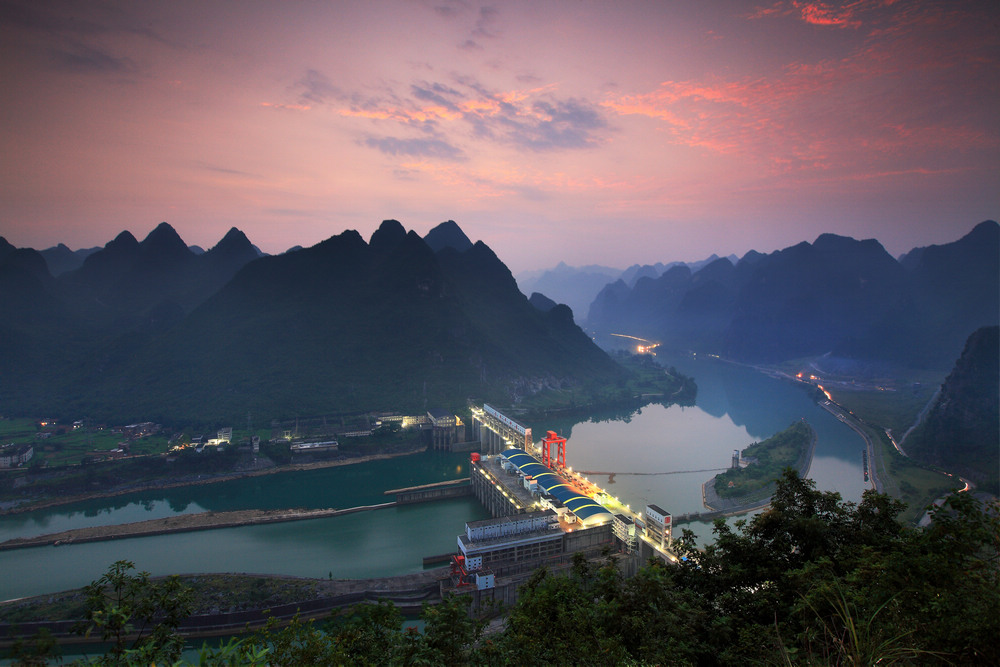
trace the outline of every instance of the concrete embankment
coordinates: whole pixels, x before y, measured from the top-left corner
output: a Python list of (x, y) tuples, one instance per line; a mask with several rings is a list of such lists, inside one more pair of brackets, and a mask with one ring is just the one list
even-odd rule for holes
[(469, 477), (453, 480), (384, 491), (384, 495), (394, 495), (398, 504), (410, 504), (473, 495)]
[(880, 448), (876, 447), (872, 439), (849, 410), (832, 401), (828, 401), (820, 404), (823, 408), (843, 422), (858, 434), (864, 441), (869, 460), (869, 478), (874, 489), (881, 494), (885, 491), (877, 471), (882, 465)]
[(4, 550), (49, 545), (73, 544), (136, 537), (144, 537), (182, 532), (324, 518), (394, 506), (395, 501), (379, 504), (340, 509), (245, 510), (226, 512), (208, 512), (177, 515), (168, 517), (118, 525), (88, 527), (28, 538), (17, 538), (0, 543), (0, 550)]
[(246, 510), (184, 514), (132, 523), (82, 528), (28, 538), (17, 538), (0, 543), (0, 551), (4, 550), (39, 546), (73, 544), (136, 537), (145, 537), (182, 532), (324, 518), (406, 504), (448, 499), (470, 495), (469, 477), (436, 483), (386, 491), (385, 495), (394, 495), (396, 500), (378, 504), (341, 509), (310, 509)]

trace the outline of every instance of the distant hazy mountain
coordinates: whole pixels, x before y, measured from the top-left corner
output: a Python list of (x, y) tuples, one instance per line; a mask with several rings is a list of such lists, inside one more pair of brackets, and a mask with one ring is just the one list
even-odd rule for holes
[(911, 433), (903, 443), (907, 453), (917, 459), (952, 470), (972, 480), (984, 490), (995, 495), (1000, 493), (1000, 328), (995, 326), (979, 329), (970, 336), (962, 354), (942, 386), (936, 402), (920, 426)]
[(91, 254), (100, 250), (100, 247), (81, 249), (74, 251), (60, 242), (57, 246), (51, 247), (41, 251), (40, 252), (46, 262), (49, 271), (52, 276), (58, 276), (64, 273), (80, 268), (84, 260)]
[(524, 295), (537, 292), (546, 296), (556, 302), (568, 305), (572, 310), (576, 321), (585, 322), (591, 304), (603, 288), (614, 281), (621, 280), (629, 287), (633, 287), (640, 277), (658, 277), (665, 271), (677, 266), (687, 266), (692, 271), (696, 271), (719, 258), (713, 254), (710, 258), (693, 263), (674, 262), (665, 265), (661, 263), (641, 266), (636, 264), (623, 271), (619, 269), (598, 265), (590, 265), (579, 267), (573, 267), (561, 262), (554, 268), (542, 271), (525, 272), (518, 276), (518, 284)]
[(978, 327), (995, 324), (1000, 316), (1000, 226), (988, 220), (954, 243), (914, 250), (898, 262), (875, 240), (860, 241), (830, 234), (767, 255), (751, 252), (735, 263), (721, 258), (696, 271), (675, 265), (658, 277), (640, 276), (631, 288), (623, 279), (604, 288), (592, 303), (587, 320), (588, 327), (602, 334), (625, 333), (663, 341), (668, 347), (710, 352), (749, 362), (769, 362), (828, 353), (857, 360), (947, 368), (958, 355), (967, 336)]
[(518, 286), (524, 294), (540, 293), (558, 303), (563, 303), (570, 307), (578, 321), (585, 315), (589, 304), (604, 285), (614, 280), (622, 272), (618, 269), (595, 265), (573, 267), (560, 262), (555, 268), (532, 274), (522, 274), (518, 279)]
[[(80, 270), (53, 280), (39, 257), (14, 263), (12, 274), (31, 297), (48, 293), (60, 303), (74, 303), (67, 312), (80, 318), (80, 326), (46, 328), (44, 314), (39, 325), (47, 334), (39, 339), (26, 316), (12, 327), (17, 343), (0, 355), (0, 372), (16, 381), (0, 385), (0, 411), (114, 415), (122, 419), (215, 421), (252, 413), (260, 415), (326, 414), (379, 409), (411, 410), (462, 405), (470, 397), (509, 402), (545, 389), (571, 390), (615, 383), (626, 374), (575, 325), (565, 305), (541, 313), (520, 293), (509, 271), (486, 245), (461, 243), (465, 235), (450, 221), (427, 236), (443, 241), (436, 253), (426, 241), (392, 220), (384, 222), (367, 243), (351, 230), (306, 249), (244, 262), (253, 251), (245, 236), (235, 230), (202, 256), (194, 255), (167, 224), (158, 227), (140, 243), (127, 231), (85, 261)], [(191, 275), (203, 284), (222, 279), (208, 268), (226, 272), (243, 263), (223, 286), (192, 306)], [(107, 324), (103, 316), (115, 316), (131, 328)], [(143, 315), (136, 321), (125, 317), (130, 308)], [(76, 342), (60, 350), (61, 336)], [(25, 355), (34, 344), (39, 354)], [(89, 298), (87, 309), (75, 305)]]
[[(653, 265), (633, 265), (623, 271), (619, 277), (628, 287), (634, 287), (639, 278), (656, 278), (676, 267), (685, 266), (693, 273), (718, 260), (719, 256), (714, 253), (704, 260), (692, 262), (684, 262), (676, 261), (665, 264), (659, 262)], [(739, 260), (734, 254), (728, 257), (730, 262), (734, 264)]]

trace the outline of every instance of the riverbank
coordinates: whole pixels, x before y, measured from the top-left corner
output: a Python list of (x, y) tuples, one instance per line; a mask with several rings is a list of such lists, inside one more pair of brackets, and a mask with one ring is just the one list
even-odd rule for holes
[(51, 508), (83, 501), (115, 497), (136, 492), (160, 490), (203, 485), (274, 474), (351, 465), (412, 455), (426, 450), (425, 444), (415, 447), (406, 447), (397, 451), (339, 459), (287, 465), (241, 471), (234, 471), (214, 475), (180, 479), (167, 477), (157, 481), (126, 485), (107, 491), (89, 493), (42, 500), (35, 502), (28, 501), (0, 511), (0, 516), (10, 515)]
[(184, 514), (132, 523), (82, 528), (27, 538), (16, 538), (0, 543), (0, 551), (12, 549), (50, 545), (57, 546), (134, 537), (144, 537), (182, 532), (324, 518), (395, 506), (396, 501), (342, 509), (243, 510), (224, 512), (206, 512), (191, 514)]
[(835, 402), (831, 400), (820, 403), (822, 407), (848, 426), (863, 439), (868, 455), (869, 464), (868, 468), (870, 484), (879, 493), (885, 492), (877, 470), (884, 469), (881, 453), (881, 448), (875, 446), (871, 438), (850, 412)]

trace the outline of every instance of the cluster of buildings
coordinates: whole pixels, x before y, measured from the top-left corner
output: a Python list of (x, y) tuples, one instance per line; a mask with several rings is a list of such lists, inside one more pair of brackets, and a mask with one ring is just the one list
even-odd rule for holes
[(403, 429), (414, 429), (423, 435), (427, 443), (432, 449), (450, 451), (468, 451), (479, 446), (478, 441), (470, 441), (467, 426), (459, 416), (447, 410), (430, 410), (423, 414), (407, 415), (388, 413), (373, 414), (365, 418), (364, 422), (346, 425), (328, 425), (324, 419), (321, 423), (301, 423), (297, 419), (294, 426), (272, 424), (272, 441), (284, 441), (290, 443), (292, 453), (298, 453), (336, 450), (341, 439), (372, 436), (382, 427), (397, 427)]
[(23, 465), (29, 461), (34, 456), (34, 449), (32, 444), (17, 444), (11, 443), (0, 447), (0, 468), (11, 468)]
[[(509, 603), (513, 601), (517, 586), (538, 567), (568, 567), (575, 553), (590, 558), (612, 555), (625, 574), (631, 574), (650, 558), (677, 561), (671, 549), (672, 516), (656, 504), (647, 505), (643, 513), (635, 513), (565, 465), (565, 440), (550, 431), (542, 441), (541, 452), (533, 446), (530, 430), (487, 405), (481, 410), (473, 410), (473, 421), (481, 432), (484, 453), (471, 453), (470, 480), (472, 493), (494, 517), (466, 524), (466, 531), (457, 537), (458, 552), (452, 561), (451, 584), (455, 589), (471, 589), (477, 601), (483, 596)], [(551, 451), (550, 445), (558, 446), (558, 451)]]

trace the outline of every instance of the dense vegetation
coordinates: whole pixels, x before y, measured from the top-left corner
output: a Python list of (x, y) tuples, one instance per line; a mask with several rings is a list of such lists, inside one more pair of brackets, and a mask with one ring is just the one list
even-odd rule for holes
[(905, 450), (915, 458), (967, 477), (987, 492), (1000, 495), (1000, 447), (998, 441), (1000, 430), (1000, 327), (993, 326), (977, 330), (968, 340), (962, 355), (942, 386), (939, 397), (923, 422), (904, 442)]
[(248, 411), (265, 420), (305, 415), (362, 413), (374, 410), (421, 411), (432, 408), (461, 409), (469, 397), (509, 404), (547, 391), (566, 401), (588, 403), (629, 374), (611, 360), (577, 327), (565, 305), (540, 312), (520, 293), (508, 269), (484, 243), (471, 244), (454, 223), (428, 233), (429, 243), (396, 221), (385, 221), (366, 243), (356, 231), (347, 231), (312, 247), (277, 256), (248, 259), (252, 249), (243, 235), (233, 231), (219, 246), (236, 248), (233, 262), (213, 250), (195, 258), (170, 226), (163, 223), (140, 243), (127, 232), (87, 258), (79, 269), (52, 278), (40, 254), (27, 248), (0, 253), (0, 340), (0, 373), (10, 381), (0, 384), (0, 414), (94, 420), (110, 423), (150, 421), (172, 426), (243, 421)]
[(650, 403), (689, 405), (694, 405), (697, 394), (697, 388), (694, 379), (683, 375), (675, 367), (664, 368), (650, 355), (616, 351), (609, 356), (626, 371), (612, 383), (596, 383), (582, 390), (578, 388), (554, 389), (522, 399), (516, 408), (511, 408), (512, 412), (544, 415), (548, 418), (555, 413), (573, 414), (580, 413), (592, 414), (594, 410), (622, 410), (625, 415)]
[(801, 421), (792, 424), (789, 428), (761, 442), (752, 444), (742, 451), (743, 458), (753, 459), (747, 466), (737, 469), (729, 469), (715, 476), (715, 491), (721, 498), (745, 497), (773, 484), (780, 476), (783, 470), (790, 467), (798, 469), (798, 464), (805, 456), (815, 436), (814, 430), (805, 422)]
[[(202, 650), (202, 665), (498, 665), (521, 664), (586, 665), (983, 665), (1000, 663), (1000, 559), (998, 507), (983, 508), (970, 493), (950, 496), (927, 529), (906, 528), (896, 521), (902, 504), (869, 490), (859, 504), (842, 502), (837, 493), (816, 491), (814, 484), (786, 470), (769, 510), (732, 528), (718, 521), (715, 542), (701, 552), (690, 547), (692, 535), (686, 533), (686, 559), (674, 567), (651, 561), (633, 578), (623, 579), (609, 554), (606, 564), (577, 560), (569, 576), (555, 576), (541, 569), (521, 588), (520, 600), (506, 612), (502, 629), (487, 635), (485, 620), (467, 615), (466, 598), (454, 597), (424, 610), (425, 631), (402, 630), (402, 617), (390, 604), (363, 605), (320, 624), (297, 619), (286, 627), (272, 625), (219, 649)], [(102, 580), (89, 587), (83, 630), (109, 638), (113, 645), (100, 664), (170, 664), (178, 658), (178, 644), (170, 636), (170, 625), (191, 603), (174, 579), (156, 584), (117, 563)], [(135, 643), (124, 630), (142, 627), (156, 613), (163, 620)], [(29, 641), (15, 648), (21, 661), (52, 648)]]

